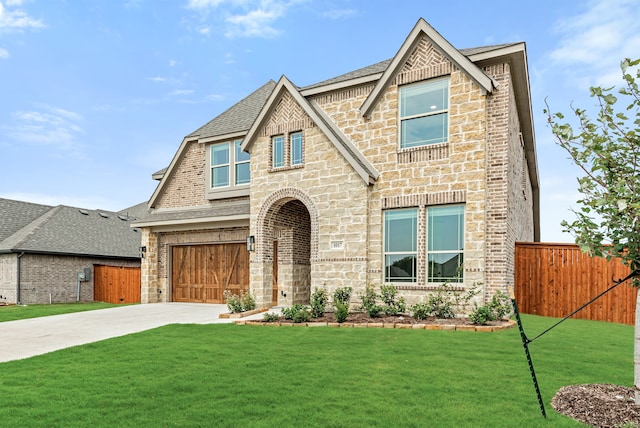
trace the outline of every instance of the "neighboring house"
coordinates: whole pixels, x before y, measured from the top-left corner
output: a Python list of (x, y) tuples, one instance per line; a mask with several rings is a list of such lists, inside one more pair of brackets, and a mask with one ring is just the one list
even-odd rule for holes
[(89, 210), (60, 205), (50, 206), (0, 198), (0, 303), (16, 303), (21, 304), (52, 303), (94, 300), (94, 288), (95, 270), (97, 266), (140, 267), (139, 249), (141, 238), (139, 230), (130, 228), (133, 217), (101, 210)]
[(419, 302), (446, 280), (461, 291), (480, 284), (485, 299), (513, 284), (515, 241), (539, 241), (539, 188), (525, 43), (517, 43), (458, 50), (421, 18), (393, 58), (310, 86), (298, 87), (283, 75), (277, 83), (272, 80), (185, 138), (167, 169), (152, 174), (160, 182), (149, 202), (150, 214), (133, 224), (141, 229), (147, 257), (142, 260), (142, 302), (188, 301), (222, 303), (224, 291), (252, 290), (259, 306), (306, 304), (314, 288), (353, 287), (355, 297), (368, 285), (394, 284), (409, 303)]

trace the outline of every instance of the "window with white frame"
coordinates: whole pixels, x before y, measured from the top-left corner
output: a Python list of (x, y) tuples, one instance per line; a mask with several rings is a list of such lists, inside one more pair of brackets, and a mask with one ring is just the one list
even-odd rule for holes
[(400, 120), (401, 124), (400, 135), (400, 148), (403, 149), (429, 145), (448, 141), (448, 118), (449, 96), (449, 77), (421, 82), (400, 87)]
[(283, 135), (272, 137), (272, 168), (278, 168), (285, 166), (285, 140)]
[(249, 153), (242, 151), (241, 146), (242, 140), (237, 140), (234, 142), (235, 150), (235, 185), (250, 184), (250, 157)]
[(228, 187), (230, 182), (229, 178), (230, 172), (230, 162), (229, 143), (222, 143), (220, 144), (215, 144), (211, 146), (211, 187), (214, 188)]
[(302, 132), (295, 132), (290, 135), (290, 145), (291, 161), (291, 165), (301, 165), (303, 162), (303, 139)]
[(417, 244), (418, 208), (410, 208), (408, 209), (397, 209), (384, 212), (384, 248), (385, 282), (416, 282), (417, 278)]
[(464, 205), (449, 205), (447, 206), (431, 207), (427, 208), (427, 282), (462, 282), (463, 278), (462, 268), (463, 264), (464, 240)]
[(213, 144), (210, 147), (210, 186), (212, 190), (221, 190), (250, 184), (250, 155), (241, 150), (241, 146), (242, 140), (234, 140), (236, 141)]

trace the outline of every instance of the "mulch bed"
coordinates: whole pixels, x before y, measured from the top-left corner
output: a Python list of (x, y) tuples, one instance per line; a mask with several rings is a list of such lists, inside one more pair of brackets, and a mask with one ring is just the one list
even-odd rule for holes
[(424, 320), (419, 320), (407, 315), (401, 315), (395, 316), (383, 315), (379, 317), (372, 318), (366, 312), (351, 312), (343, 323), (338, 324), (334, 312), (326, 312), (324, 316), (310, 319), (308, 323), (295, 323), (291, 320), (286, 320), (281, 314), (277, 321), (266, 321), (262, 319), (246, 321), (247, 324), (282, 325), (317, 325), (342, 326), (346, 327), (350, 326), (389, 327), (402, 328), (451, 329), (459, 329), (485, 331), (491, 331), (511, 327), (515, 324), (509, 320), (501, 320), (488, 323), (486, 326), (478, 326), (473, 324), (470, 319), (466, 317), (460, 318), (448, 318), (446, 319), (431, 317)]
[(556, 411), (583, 423), (596, 427), (640, 427), (640, 406), (635, 406), (633, 388), (608, 384), (587, 384), (566, 386), (560, 389), (552, 400), (551, 404)]

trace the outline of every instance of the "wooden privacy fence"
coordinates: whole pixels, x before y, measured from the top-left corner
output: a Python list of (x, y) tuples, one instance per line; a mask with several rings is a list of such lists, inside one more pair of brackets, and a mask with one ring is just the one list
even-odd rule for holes
[(140, 290), (140, 267), (126, 267), (114, 266), (94, 265), (94, 300), (117, 304), (122, 303), (140, 303), (141, 299)]
[[(515, 254), (515, 294), (520, 312), (551, 317), (564, 317), (613, 285), (615, 280), (626, 277), (630, 273), (630, 269), (622, 264), (618, 258), (608, 262), (605, 258), (591, 257), (582, 253), (576, 244), (516, 243)], [(631, 286), (631, 281), (626, 281), (576, 314), (573, 318), (578, 318), (628, 324), (634, 325), (637, 289)]]

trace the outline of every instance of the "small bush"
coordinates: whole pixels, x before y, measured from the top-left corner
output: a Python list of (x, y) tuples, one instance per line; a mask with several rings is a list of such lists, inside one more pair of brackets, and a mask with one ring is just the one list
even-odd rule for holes
[(384, 303), (383, 308), (384, 313), (388, 315), (396, 315), (400, 313), (404, 313), (406, 310), (406, 303), (403, 297), (397, 298), (397, 288), (392, 285), (383, 285), (381, 288), (381, 292), (380, 296), (383, 303)]
[(484, 325), (491, 321), (495, 321), (503, 318), (512, 311), (511, 301), (509, 297), (503, 293), (497, 292), (488, 304), (480, 306), (474, 304), (474, 311), (468, 315), (473, 324)]
[(228, 308), (231, 313), (238, 313), (247, 311), (252, 310), (256, 308), (255, 298), (253, 296), (250, 292), (244, 291), (239, 296), (230, 292), (228, 289), (223, 292), (223, 297), (224, 297)]
[(310, 314), (307, 307), (304, 305), (299, 304), (295, 304), (288, 308), (282, 308), (282, 313), (285, 319), (292, 320), (296, 323), (304, 322), (309, 320), (311, 315)]
[(333, 298), (334, 298), (334, 304), (336, 303), (349, 304), (352, 292), (352, 288), (350, 287), (342, 287), (344, 288), (339, 288), (335, 290)]
[(274, 322), (278, 321), (279, 318), (278, 314), (274, 313), (266, 312), (263, 316), (263, 320), (266, 322)]
[(256, 308), (256, 304), (254, 296), (249, 292), (243, 292), (241, 295), (240, 299), (242, 304), (242, 310), (243, 312), (252, 310)]
[(413, 305), (410, 309), (413, 314), (413, 317), (418, 320), (423, 320), (431, 316), (432, 316), (432, 314), (431, 307), (426, 303), (420, 303)]
[(375, 291), (373, 286), (369, 285), (361, 295), (361, 299), (362, 303), (359, 309), (366, 311), (369, 316), (373, 318), (379, 317), (383, 311), (383, 308), (379, 305), (376, 302), (379, 296)]
[(318, 318), (323, 316), (326, 309), (326, 305), (328, 301), (328, 294), (325, 288), (320, 289), (316, 288), (316, 290), (312, 294), (310, 299), (311, 313), (312, 318)]
[(492, 311), (489, 307), (485, 305), (483, 306), (479, 306), (475, 305), (474, 310), (469, 316), (472, 323), (478, 325), (486, 325), (489, 321), (493, 321), (494, 317)]
[(492, 311), (496, 315), (496, 320), (504, 318), (513, 311), (511, 300), (507, 295), (499, 291), (493, 296), (489, 305)]
[(349, 303), (334, 302), (335, 307), (335, 311), (334, 313), (336, 320), (338, 323), (342, 323), (347, 319), (349, 312)]

